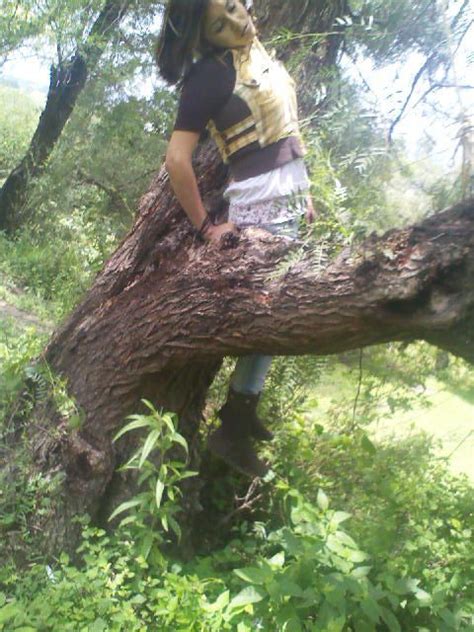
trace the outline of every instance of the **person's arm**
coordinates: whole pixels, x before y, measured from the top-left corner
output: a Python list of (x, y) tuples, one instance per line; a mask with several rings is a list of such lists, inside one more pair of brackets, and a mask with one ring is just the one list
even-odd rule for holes
[[(178, 130), (173, 132), (168, 146), (165, 165), (176, 197), (185, 211), (189, 219), (196, 229), (200, 230), (208, 216), (207, 212), (202, 201), (192, 163), (192, 156), (198, 142), (200, 134), (196, 132)], [(225, 233), (235, 231), (235, 225), (227, 222), (219, 225), (208, 224), (202, 235), (207, 241), (219, 241), (221, 236)]]

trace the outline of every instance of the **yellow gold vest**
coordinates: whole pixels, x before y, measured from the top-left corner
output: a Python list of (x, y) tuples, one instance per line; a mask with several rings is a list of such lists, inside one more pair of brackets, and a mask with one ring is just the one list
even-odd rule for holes
[(247, 118), (224, 130), (218, 130), (213, 120), (208, 123), (209, 132), (216, 143), (224, 161), (240, 150), (257, 141), (261, 148), (265, 147), (290, 136), (298, 137), (303, 147), (299, 128), (295, 87), (295, 83), (286, 70), (283, 64), (270, 56), (256, 37), (249, 50), (231, 49), (236, 76), (236, 80), (233, 93), (245, 101), (251, 113)]

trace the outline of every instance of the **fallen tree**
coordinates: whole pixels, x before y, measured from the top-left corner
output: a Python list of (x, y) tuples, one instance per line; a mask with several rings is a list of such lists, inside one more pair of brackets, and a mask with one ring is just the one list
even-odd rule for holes
[[(308, 354), (325, 355), (394, 340), (425, 340), (470, 361), (474, 362), (474, 204), (472, 200), (441, 212), (417, 225), (371, 237), (352, 252), (342, 253), (323, 270), (309, 252), (302, 255), (292, 266), (280, 266), (291, 250), (299, 246), (258, 229), (247, 229), (236, 239), (224, 240), (219, 248), (197, 241), (185, 216), (174, 199), (166, 172), (162, 170), (142, 202), (137, 223), (107, 264), (80, 306), (53, 336), (43, 356), (52, 371), (67, 379), (69, 391), (84, 415), (81, 428), (72, 431), (50, 400), (37, 407), (26, 431), (35, 467), (45, 475), (62, 473), (61, 483), (48, 524), (42, 525), (48, 547), (56, 550), (72, 542), (70, 517), (85, 512), (96, 515), (101, 506), (114, 504), (114, 496), (123, 494), (123, 487), (113, 478), (117, 460), (111, 440), (129, 413), (138, 411), (142, 397), (179, 415), (180, 429), (191, 445), (191, 466), (198, 469), (201, 455), (198, 433), (207, 391), (224, 356), (259, 352), (275, 354)], [(196, 166), (205, 200), (211, 206), (216, 197), (215, 183), (223, 184), (223, 172), (213, 148), (206, 148)], [(198, 503), (199, 480), (189, 488), (187, 517)], [(128, 452), (125, 440), (120, 450)]]

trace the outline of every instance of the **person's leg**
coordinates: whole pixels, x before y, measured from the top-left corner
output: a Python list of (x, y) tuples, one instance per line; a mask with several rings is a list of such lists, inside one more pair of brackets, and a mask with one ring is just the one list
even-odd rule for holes
[(230, 387), (237, 392), (249, 395), (257, 395), (262, 391), (265, 379), (272, 361), (272, 356), (268, 356), (259, 354), (254, 354), (245, 356), (239, 358), (231, 378)]
[[(272, 356), (257, 354), (240, 357), (238, 360), (231, 379), (230, 386), (233, 390), (239, 393), (256, 395), (260, 394), (263, 389), (264, 382), (270, 368), (272, 360)], [(269, 224), (258, 226), (274, 234), (284, 236), (292, 239), (296, 239), (298, 235), (299, 221), (297, 217), (295, 219), (277, 224)]]
[[(250, 437), (262, 440), (271, 440), (273, 435), (258, 417), (256, 411), (258, 403), (265, 379), (273, 357), (261, 354), (254, 354), (239, 358), (232, 376), (226, 402), (217, 414), (223, 424), (210, 435), (208, 442), (208, 446), (211, 451), (236, 469), (247, 475), (263, 477), (268, 470), (264, 462), (259, 459), (250, 441)], [(295, 239), (298, 233), (298, 219), (280, 224), (274, 224), (259, 226), (273, 233)]]
[(233, 373), (229, 387), (226, 403), (219, 413), (220, 418), (224, 420), (229, 409), (236, 409), (240, 411), (240, 416), (245, 416), (249, 423), (248, 432), (253, 438), (263, 441), (269, 441), (273, 439), (273, 433), (268, 430), (258, 416), (256, 411), (264, 382), (272, 361), (272, 356), (254, 354), (239, 358)]

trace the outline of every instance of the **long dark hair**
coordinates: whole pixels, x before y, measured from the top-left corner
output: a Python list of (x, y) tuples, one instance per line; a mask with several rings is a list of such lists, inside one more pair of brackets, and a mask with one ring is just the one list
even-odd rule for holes
[(204, 55), (212, 50), (202, 36), (201, 31), (202, 20), (208, 4), (209, 0), (170, 0), (165, 13), (160, 35), (156, 46), (155, 57), (162, 77), (170, 84), (175, 84), (179, 82), (191, 67), (196, 53)]
[[(202, 56), (218, 52), (218, 49), (213, 48), (205, 39), (202, 34), (202, 22), (209, 0), (169, 0), (164, 16), (161, 30), (155, 50), (155, 58), (162, 77), (172, 85), (180, 82), (192, 66), (196, 53)], [(249, 12), (252, 13), (253, 0), (244, 0), (244, 4)]]

